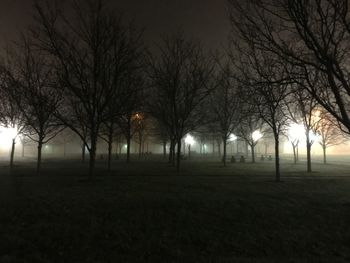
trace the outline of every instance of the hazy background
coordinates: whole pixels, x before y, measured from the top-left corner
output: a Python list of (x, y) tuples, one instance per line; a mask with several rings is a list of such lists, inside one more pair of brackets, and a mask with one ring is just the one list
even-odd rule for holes
[[(219, 48), (226, 40), (229, 29), (229, 24), (226, 0), (129, 0), (116, 0), (118, 1), (109, 0), (108, 3), (119, 12), (122, 12), (127, 20), (134, 20), (137, 25), (145, 29), (145, 35), (146, 41), (150, 44), (160, 36), (171, 32), (180, 27), (190, 34), (199, 39), (208, 47), (213, 48)], [(31, 21), (32, 7), (34, 0), (0, 0), (0, 41), (3, 44), (12, 39), (19, 31), (24, 29)], [(68, 3), (72, 0), (65, 0), (64, 2)]]

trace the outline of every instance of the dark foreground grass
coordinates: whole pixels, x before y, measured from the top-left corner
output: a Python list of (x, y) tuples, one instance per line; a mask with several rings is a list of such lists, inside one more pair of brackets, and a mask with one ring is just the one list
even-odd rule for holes
[[(317, 166), (318, 171), (310, 175), (305, 175), (302, 167), (284, 166), (284, 180), (281, 184), (273, 182), (273, 171), (269, 165), (238, 164), (223, 168), (216, 164), (185, 163), (181, 174), (169, 172), (167, 165), (162, 163), (140, 163), (128, 166), (115, 164), (114, 173), (106, 173), (101, 167), (96, 178), (91, 182), (80, 176), (84, 173), (80, 165), (71, 162), (69, 167), (56, 163), (47, 164), (42, 175), (36, 176), (23, 163), (11, 177), (4, 172), (0, 179), (0, 262), (281, 262), (350, 262), (350, 178), (343, 176), (349, 167), (331, 166)], [(336, 177), (332, 177), (331, 171), (336, 171)]]

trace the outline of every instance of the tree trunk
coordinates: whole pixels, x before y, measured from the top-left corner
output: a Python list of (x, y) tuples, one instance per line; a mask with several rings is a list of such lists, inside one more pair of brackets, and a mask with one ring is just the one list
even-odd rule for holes
[(280, 167), (279, 150), (279, 136), (277, 132), (274, 133), (275, 145), (275, 166), (276, 182), (280, 182)]
[[(246, 150), (245, 148), (246, 157), (248, 158), (248, 154), (249, 150), (248, 149), (249, 147), (247, 141), (245, 142), (245, 146)], [(255, 160), (255, 159), (254, 158), (254, 160)]]
[(177, 140), (177, 151), (176, 166), (176, 171), (179, 172), (180, 170), (181, 153), (181, 138)]
[(324, 145), (322, 146), (323, 150), (323, 163), (326, 164), (327, 163), (326, 154), (326, 146)]
[(12, 169), (14, 165), (14, 157), (15, 149), (16, 139), (12, 139), (12, 144), (10, 158), (10, 169)]
[(299, 161), (299, 144), (297, 144), (296, 149), (296, 160)]
[(215, 140), (213, 140), (212, 145), (212, 155), (214, 158), (215, 154)]
[(25, 154), (25, 144), (26, 143), (22, 142), (22, 158), (24, 158)]
[(169, 154), (168, 159), (168, 163), (170, 164), (172, 163), (173, 151), (174, 143), (172, 139), (170, 139)]
[(255, 163), (255, 146), (253, 143), (251, 146), (252, 163)]
[(227, 148), (227, 139), (225, 136), (221, 139), (223, 139), (223, 155), (222, 162), (223, 160), (223, 165), (226, 166), (226, 162)]
[(167, 142), (166, 141), (163, 141), (163, 156), (165, 159), (167, 152), (166, 148)]
[(126, 162), (129, 163), (130, 163), (130, 152), (131, 142), (131, 138), (129, 137), (131, 137), (128, 133), (127, 139), (126, 137), (127, 143), (127, 151)]
[(307, 158), (307, 172), (312, 172), (311, 163), (311, 146), (312, 146), (310, 142), (309, 133), (309, 131), (307, 131), (306, 136), (306, 142)]
[[(188, 158), (191, 159), (191, 144), (188, 144)], [(185, 149), (184, 150), (185, 152)]]
[(175, 166), (175, 148), (176, 142), (175, 144), (175, 139), (171, 138), (170, 143), (169, 158), (169, 163), (173, 166)]
[(174, 140), (170, 139), (169, 151), (168, 162), (170, 165), (172, 162), (172, 158), (173, 150), (172, 152), (174, 142), (172, 141)]
[(85, 162), (85, 158), (86, 148), (85, 144), (83, 142), (82, 149), (82, 161)]
[(91, 138), (91, 146), (89, 154), (89, 179), (92, 179), (94, 177), (95, 173), (95, 163), (96, 157), (97, 139), (97, 135), (92, 135)]
[(294, 164), (298, 163), (297, 162), (296, 148), (297, 146), (293, 144), (292, 143), (293, 150)]
[(172, 156), (171, 163), (173, 167), (175, 167), (176, 159), (175, 149), (176, 145), (175, 140), (174, 143), (172, 150)]
[(142, 154), (142, 139), (140, 135), (139, 144), (139, 150), (138, 148), (139, 160), (141, 158)]
[(217, 145), (218, 143), (218, 154), (220, 158), (221, 156), (221, 141), (218, 140)]
[(43, 144), (42, 140), (39, 140), (37, 148), (37, 168), (36, 166), (37, 170), (36, 168), (38, 174), (39, 174), (41, 169), (42, 153), (42, 146)]
[(111, 171), (112, 153), (113, 147), (113, 134), (114, 133), (110, 132), (108, 138), (108, 171)]

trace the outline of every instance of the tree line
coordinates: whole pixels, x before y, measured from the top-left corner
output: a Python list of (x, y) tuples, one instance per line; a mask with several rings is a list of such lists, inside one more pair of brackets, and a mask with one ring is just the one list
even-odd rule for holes
[(296, 163), (299, 139), (288, 132), (288, 128), (294, 125), (301, 125), (305, 134), (307, 153), (307, 170), (311, 173), (311, 147), (317, 134), (325, 156), (327, 147), (342, 142), (350, 130), (349, 103), (350, 90), (348, 79), (348, 42), (349, 28), (347, 1), (326, 0), (316, 1), (268, 0), (228, 1), (232, 31), (224, 48), (215, 52), (207, 51), (200, 42), (190, 37), (182, 30), (165, 36), (159, 41), (153, 52), (143, 43), (143, 32), (132, 23), (127, 23), (102, 0), (94, 1), (74, 2), (64, 9), (47, 1), (35, 2), (33, 23), (5, 53), (0, 64), (0, 91), (1, 95), (0, 120), (2, 125), (17, 130), (12, 140), (11, 168), (13, 164), (16, 137), (21, 134), (37, 143), (37, 171), (40, 172), (42, 147), (65, 129), (72, 131), (81, 139), (84, 159), (86, 148), (89, 154), (89, 177), (94, 175), (98, 139), (108, 143), (108, 168), (111, 169), (112, 143), (123, 137), (127, 145), (127, 162), (130, 162), (130, 142), (137, 136), (140, 150), (150, 127), (162, 142), (166, 154), (166, 145), (170, 145), (168, 156), (169, 163), (179, 170), (184, 136), (193, 131), (213, 137), (223, 145), (222, 165), (226, 165), (227, 144), (233, 134), (247, 142), (251, 149), (253, 162), (255, 157), (254, 149), (259, 139), (253, 134), (258, 131), (265, 135), (269, 134), (274, 142), (276, 181), (280, 181), (280, 162), (279, 151), (281, 137), (287, 137), (292, 144)]

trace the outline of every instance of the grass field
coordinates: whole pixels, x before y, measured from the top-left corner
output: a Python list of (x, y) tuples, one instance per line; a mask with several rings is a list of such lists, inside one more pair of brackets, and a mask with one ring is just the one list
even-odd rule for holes
[(350, 170), (350, 166), (314, 164), (314, 172), (310, 174), (305, 173), (305, 164), (282, 163), (282, 183), (274, 183), (273, 163), (231, 164), (225, 168), (215, 162), (184, 161), (181, 173), (177, 174), (165, 163), (158, 160), (147, 162), (135, 162), (127, 165), (122, 162), (114, 163), (113, 172), (106, 172), (104, 161), (99, 161), (96, 178), (91, 182), (84, 177), (86, 166), (78, 161), (48, 160), (43, 165), (43, 173), (36, 176), (33, 162), (19, 162), (13, 174), (9, 175), (6, 163), (1, 163), (0, 186), (0, 262), (197, 262), (350, 262), (350, 256)]

